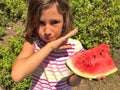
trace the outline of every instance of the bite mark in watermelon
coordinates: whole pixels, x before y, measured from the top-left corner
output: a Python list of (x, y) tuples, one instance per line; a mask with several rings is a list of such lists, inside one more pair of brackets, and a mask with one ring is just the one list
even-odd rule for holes
[(83, 52), (78, 52), (71, 56), (69, 58), (66, 62), (67, 66), (76, 74), (85, 78), (94, 79), (95, 79), (102, 76), (107, 76), (117, 71), (117, 69), (109, 52), (110, 52), (110, 49), (108, 44), (102, 44), (100, 45), (99, 45), (95, 47), (88, 50), (84, 50)]

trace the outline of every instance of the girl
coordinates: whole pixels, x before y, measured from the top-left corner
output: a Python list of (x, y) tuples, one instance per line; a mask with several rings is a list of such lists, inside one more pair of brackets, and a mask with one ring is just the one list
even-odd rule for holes
[(80, 81), (80, 77), (74, 74), (71, 75), (70, 70), (66, 67), (65, 63), (69, 56), (74, 54), (75, 52), (84, 50), (80, 42), (74, 39), (69, 38), (77, 33), (77, 29), (72, 30), (73, 28), (73, 21), (72, 16), (69, 5), (69, 1), (67, 0), (30, 0), (29, 6), (28, 9), (28, 14), (26, 30), (26, 36), (25, 38), (26, 40), (20, 53), (16, 59), (16, 60), (13, 66), (11, 74), (12, 78), (15, 82), (18, 82), (22, 80), (28, 75), (32, 73), (32, 83), (31, 90), (72, 90), (72, 86), (78, 85)]

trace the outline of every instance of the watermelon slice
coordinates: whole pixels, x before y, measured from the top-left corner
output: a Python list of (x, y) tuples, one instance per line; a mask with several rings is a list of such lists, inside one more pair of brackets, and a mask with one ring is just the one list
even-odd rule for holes
[(95, 79), (102, 76), (107, 76), (117, 71), (117, 69), (114, 63), (112, 58), (109, 53), (110, 51), (109, 45), (107, 44), (102, 44), (100, 45), (99, 45), (95, 47), (88, 50), (84, 50), (83, 52), (78, 52), (71, 56), (69, 58), (66, 62), (66, 65), (76, 74), (85, 78), (94, 79)]

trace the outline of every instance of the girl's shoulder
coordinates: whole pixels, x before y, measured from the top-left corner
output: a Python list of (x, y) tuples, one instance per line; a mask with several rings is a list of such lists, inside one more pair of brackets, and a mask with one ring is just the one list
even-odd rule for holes
[(70, 43), (81, 43), (79, 40), (71, 38), (69, 38), (68, 41)]
[(70, 38), (68, 40), (68, 44), (72, 44), (75, 49), (76, 53), (78, 51), (83, 51), (84, 49), (80, 41), (76, 39)]
[(40, 49), (41, 48), (47, 44), (43, 41), (44, 40), (38, 39), (37, 38), (33, 40), (34, 48), (35, 46), (35, 51)]

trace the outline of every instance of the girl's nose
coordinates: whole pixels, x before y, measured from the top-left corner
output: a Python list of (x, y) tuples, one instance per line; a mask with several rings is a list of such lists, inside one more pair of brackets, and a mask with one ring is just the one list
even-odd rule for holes
[(49, 36), (51, 35), (51, 29), (50, 25), (46, 25), (45, 28), (44, 32), (46, 33), (44, 35), (48, 37)]

